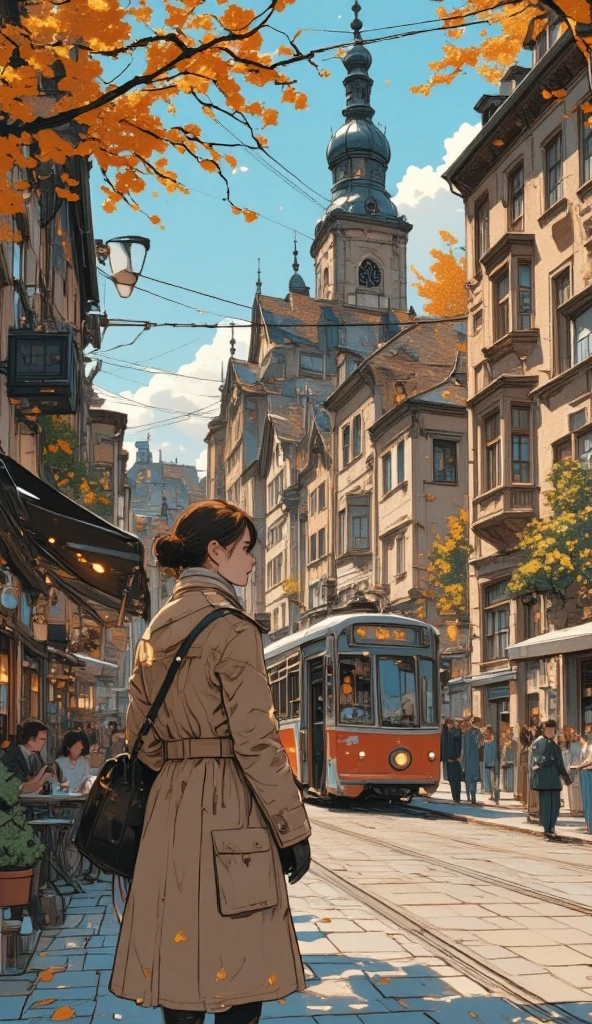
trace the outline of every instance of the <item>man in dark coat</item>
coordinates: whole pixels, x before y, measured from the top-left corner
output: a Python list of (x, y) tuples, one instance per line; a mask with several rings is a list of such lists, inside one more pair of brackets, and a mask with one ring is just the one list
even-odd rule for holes
[(549, 841), (560, 840), (554, 831), (560, 807), (561, 777), (565, 780), (566, 785), (571, 785), (571, 778), (565, 766), (560, 748), (555, 740), (557, 725), (556, 720), (548, 719), (543, 726), (543, 734), (533, 742), (531, 749), (531, 788), (539, 792), (540, 806), (540, 821), (544, 831), (545, 838)]
[(461, 800), (461, 792), (462, 772), (461, 763), (462, 741), (462, 734), (460, 729), (454, 719), (447, 719), (447, 739), (445, 755), (446, 761), (447, 776), (450, 786), (452, 798), (455, 804), (460, 804)]
[(41, 753), (45, 746), (48, 735), (48, 726), (38, 719), (28, 719), (19, 725), (19, 742), (7, 748), (2, 757), (2, 762), (6, 769), (18, 778), (22, 783), (20, 792), (25, 793), (39, 793), (45, 781), (53, 777), (53, 772), (45, 764), (42, 758)]

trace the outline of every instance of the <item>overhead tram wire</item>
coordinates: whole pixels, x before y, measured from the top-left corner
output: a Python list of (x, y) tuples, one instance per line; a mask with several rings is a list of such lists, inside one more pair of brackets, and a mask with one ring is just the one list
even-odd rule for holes
[[(173, 413), (177, 412), (178, 410), (155, 406), (137, 401), (133, 399), (129, 399), (121, 394), (110, 391), (101, 385), (95, 385), (100, 389), (124, 402), (132, 402), (138, 405), (143, 405), (149, 408), (157, 408), (161, 411)], [(208, 393), (194, 393), (185, 397), (190, 398), (209, 398), (214, 397)], [(127, 380), (123, 376), (107, 371), (102, 370), (101, 372), (108, 376), (121, 380)], [(148, 386), (140, 381), (132, 381), (128, 383), (142, 387)], [(220, 380), (213, 380), (212, 383), (220, 385)]]
[[(394, 25), (382, 26), (371, 28), (364, 26), (364, 30), (365, 34), (396, 30), (406, 28), (413, 28), (431, 24), (442, 25), (442, 18), (435, 18), (433, 19), (427, 19)], [(304, 28), (301, 33), (334, 34), (343, 35), (343, 29)], [(503, 7), (507, 4), (507, 0), (499, 0), (488, 8), (483, 8), (479, 13), (486, 13), (497, 10)], [(459, 28), (465, 27), (462, 22), (466, 15), (450, 13), (445, 16), (446, 21), (458, 21), (462, 23), (457, 26)], [(521, 13), (530, 5), (529, 0), (525, 0), (524, 5), (515, 13)], [(448, 28), (453, 26), (445, 26)]]
[[(147, 323), (151, 328), (210, 329), (232, 329), (233, 322), (191, 322), (187, 323), (175, 322), (154, 322), (119, 318), (109, 319), (109, 326), (118, 327), (140, 327)], [(287, 329), (314, 328), (320, 329), (334, 326), (341, 327), (388, 326), (383, 319), (374, 321), (365, 320), (348, 323), (329, 324), (317, 321), (313, 323), (309, 323), (289, 321), (285, 322), (275, 322), (270, 325), (274, 328), (282, 327)], [(399, 322), (399, 327), (409, 327), (414, 325), (443, 323), (460, 321), (466, 319), (466, 314), (456, 316), (431, 318)], [(243, 320), (240, 324), (234, 323), (234, 327), (256, 326), (258, 322)], [(229, 315), (225, 314), (223, 319), (227, 321)]]
[(219, 408), (219, 400), (218, 400), (194, 411), (174, 418), (164, 420), (148, 422), (131, 428), (126, 432), (128, 435), (140, 432), (148, 428), (152, 429), (158, 427), (170, 426), (183, 422), (196, 416), (205, 415), (209, 415), (214, 408)]

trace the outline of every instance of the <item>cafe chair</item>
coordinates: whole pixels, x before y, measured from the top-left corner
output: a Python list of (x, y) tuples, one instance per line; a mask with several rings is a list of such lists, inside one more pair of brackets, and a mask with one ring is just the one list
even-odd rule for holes
[(64, 892), (56, 884), (56, 876), (62, 879), (63, 883), (77, 893), (81, 893), (85, 891), (72, 872), (72, 868), (68, 859), (68, 850), (72, 819), (66, 818), (47, 817), (32, 819), (30, 823), (33, 828), (39, 835), (46, 848), (46, 854), (43, 860), (43, 868), (41, 885), (51, 885), (56, 892)]

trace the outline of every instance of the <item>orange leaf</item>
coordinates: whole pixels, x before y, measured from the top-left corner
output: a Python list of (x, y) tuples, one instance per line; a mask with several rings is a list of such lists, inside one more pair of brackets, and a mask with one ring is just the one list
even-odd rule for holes
[(70, 1020), (76, 1016), (75, 1011), (69, 1006), (64, 1006), (55, 1010), (51, 1017), (52, 1020), (63, 1021)]
[(492, 143), (494, 147), (500, 147), (504, 146), (505, 143), (503, 139), (494, 139)]
[(185, 933), (183, 931), (179, 931), (175, 936), (174, 940), (176, 944), (186, 941), (187, 937)]
[(41, 1000), (40, 1000), (35, 1003), (31, 1005), (31, 1008), (38, 1008), (44, 1006), (49, 1005), (55, 1002), (57, 1000), (54, 998), (46, 998)]
[(216, 975), (216, 980), (219, 981), (223, 981), (225, 980), (227, 975), (225, 970), (222, 966), (218, 971)]
[(267, 981), (269, 986), (274, 986), (277, 980), (277, 975), (273, 974), (268, 977)]
[(152, 968), (146, 967), (144, 968), (143, 969), (143, 973), (146, 978), (150, 978), (152, 974), (153, 973)]

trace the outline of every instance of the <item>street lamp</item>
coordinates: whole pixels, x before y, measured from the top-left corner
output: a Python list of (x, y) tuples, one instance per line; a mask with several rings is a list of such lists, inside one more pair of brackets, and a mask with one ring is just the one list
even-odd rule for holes
[(100, 262), (105, 263), (108, 258), (111, 272), (111, 277), (121, 298), (127, 298), (131, 295), (143, 268), (147, 253), (150, 247), (150, 239), (140, 236), (123, 236), (108, 240), (105, 244), (97, 239), (97, 255)]

